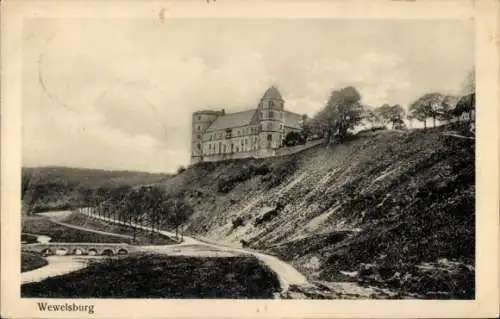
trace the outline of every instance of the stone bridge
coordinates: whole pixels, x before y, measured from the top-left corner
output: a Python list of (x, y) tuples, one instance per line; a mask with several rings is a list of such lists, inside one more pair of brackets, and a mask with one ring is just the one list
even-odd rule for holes
[(36, 252), (45, 255), (84, 255), (97, 256), (102, 255), (106, 256), (119, 255), (125, 255), (140, 250), (136, 247), (125, 243), (34, 243), (30, 244), (22, 245), (22, 251)]

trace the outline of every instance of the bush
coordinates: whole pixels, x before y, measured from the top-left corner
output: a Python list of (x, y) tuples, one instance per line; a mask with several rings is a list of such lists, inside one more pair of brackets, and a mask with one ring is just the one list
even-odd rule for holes
[(254, 222), (254, 226), (258, 226), (262, 224), (262, 223), (266, 223), (268, 222), (277, 216), (279, 212), (275, 209), (274, 209), (264, 213), (261, 217), (257, 217), (255, 221)]
[(284, 145), (287, 146), (294, 146), (303, 144), (307, 141), (306, 140), (303, 135), (297, 132), (291, 132), (287, 134), (284, 140)]
[(263, 176), (261, 180), (268, 183), (266, 188), (270, 189), (279, 185), (285, 181), (289, 177), (294, 174), (298, 167), (297, 158), (294, 156), (289, 156), (281, 163), (274, 168), (270, 174)]
[(232, 228), (235, 229), (241, 226), (244, 226), (245, 225), (244, 220), (241, 216), (239, 216), (233, 220), (232, 223)]
[(249, 165), (245, 164), (240, 167), (236, 167), (228, 168), (229, 175), (221, 177), (218, 182), (217, 188), (218, 192), (227, 194), (238, 184), (246, 181), (250, 179), (255, 176), (264, 175), (268, 174), (271, 170), (264, 164), (257, 166), (251, 164)]

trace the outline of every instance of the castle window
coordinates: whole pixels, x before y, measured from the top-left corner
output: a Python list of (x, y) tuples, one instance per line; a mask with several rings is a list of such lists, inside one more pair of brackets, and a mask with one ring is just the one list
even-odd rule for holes
[(273, 101), (269, 101), (269, 107), (272, 108), (274, 106)]
[(261, 123), (260, 125), (260, 129), (262, 132), (263, 128), (263, 125)]
[(201, 120), (202, 117), (200, 116), (198, 116), (198, 120)]
[(239, 152), (239, 149), (237, 145), (236, 148), (236, 152)]
[(272, 141), (272, 136), (273, 135), (269, 134), (267, 136), (267, 141)]
[(264, 117), (263, 113), (264, 115), (263, 111), (260, 111), (260, 117), (263, 118)]
[(274, 112), (273, 111), (269, 111), (269, 118), (274, 118)]
[(267, 127), (269, 131), (270, 130), (272, 129), (272, 123), (268, 123)]
[(201, 146), (202, 145), (198, 144), (197, 145), (198, 150), (201, 150)]
[(283, 130), (283, 124), (280, 124), (280, 130)]

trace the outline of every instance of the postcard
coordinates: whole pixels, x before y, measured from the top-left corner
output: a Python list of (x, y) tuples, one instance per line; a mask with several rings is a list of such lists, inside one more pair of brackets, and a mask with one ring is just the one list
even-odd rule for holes
[(312, 1), (174, 0), (168, 1), (6, 1), (2, 3), (2, 188), (2, 316), (8, 318), (317, 318), (498, 317), (499, 135), (498, 2), (491, 0), (465, 1)]

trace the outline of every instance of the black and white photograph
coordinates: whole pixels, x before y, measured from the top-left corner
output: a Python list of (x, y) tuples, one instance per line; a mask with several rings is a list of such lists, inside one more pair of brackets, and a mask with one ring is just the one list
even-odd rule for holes
[[(474, 301), (477, 297), (477, 178), (476, 115), (484, 111), (482, 103), (476, 109), (477, 53), (476, 22), (472, 13), (462, 18), (378, 19), (249, 17), (169, 17), (173, 9), (164, 6), (152, 13), (150, 18), (31, 17), (23, 19), (20, 46), (20, 153), (19, 210), (7, 212), (20, 216), (18, 254), (20, 261), (19, 299), (36, 301), (36, 313), (47, 316), (56, 313), (91, 315), (97, 310), (86, 300), (169, 299), (284, 300), (450, 300)], [(225, 5), (223, 0), (191, 1), (212, 12)]]

